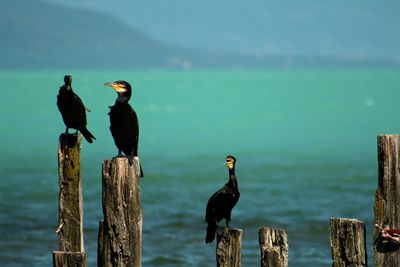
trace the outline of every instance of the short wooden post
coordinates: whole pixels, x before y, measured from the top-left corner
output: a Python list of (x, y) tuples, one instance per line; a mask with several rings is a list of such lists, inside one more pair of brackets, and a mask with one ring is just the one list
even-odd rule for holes
[(102, 176), (102, 182), (103, 190), (102, 199), (104, 220), (99, 223), (98, 247), (98, 266), (105, 267), (120, 267), (124, 266), (135, 267), (141, 267), (142, 220), (143, 221), (140, 199), (140, 191), (139, 180), (140, 172), (139, 161), (133, 158), (133, 164), (130, 165), (127, 158), (114, 158), (110, 160), (103, 161)]
[(269, 227), (261, 227), (259, 230), (259, 242), (261, 254), (261, 267), (288, 267), (288, 240), (286, 232), (284, 230), (268, 228)]
[(236, 229), (223, 227), (218, 227), (217, 232), (216, 255), (217, 267), (241, 267), (241, 251), (242, 229)]
[[(377, 139), (378, 145), (378, 184), (375, 196), (374, 219), (375, 224), (377, 224), (382, 227), (396, 228), (400, 228), (400, 175), (399, 171), (400, 165), (399, 159), (400, 147), (400, 135), (379, 135)], [(375, 267), (392, 266), (400, 266), (400, 246), (382, 239), (379, 228), (375, 228), (374, 235), (374, 251)]]
[(59, 185), (60, 189), (59, 196), (58, 227), (56, 231), (59, 239), (59, 251), (53, 251), (53, 266), (57, 267), (66, 266), (86, 266), (86, 253), (84, 252), (83, 231), (83, 209), (82, 186), (80, 167), (81, 134), (60, 134), (58, 152), (59, 174)]
[(361, 221), (353, 219), (339, 218), (330, 218), (330, 231), (331, 229), (330, 237), (332, 256), (333, 262), (332, 267), (367, 267), (367, 256), (365, 238), (366, 232), (364, 223)]

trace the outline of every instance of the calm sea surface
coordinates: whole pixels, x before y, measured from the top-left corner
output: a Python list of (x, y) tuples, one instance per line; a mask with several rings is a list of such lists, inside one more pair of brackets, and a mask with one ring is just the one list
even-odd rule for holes
[[(365, 221), (367, 228), (368, 251), (371, 265), (373, 206), (377, 172), (376, 135), (383, 133), (399, 133), (400, 70), (382, 70), (272, 71), (253, 71), (140, 72), (132, 71), (97, 72), (83, 71), (68, 72), (74, 77), (73, 88), (92, 112), (88, 113), (88, 127), (97, 139), (92, 145), (83, 140), (82, 155), (82, 170), (84, 197), (84, 237), (89, 266), (96, 266), (97, 233), (98, 221), (102, 219), (101, 198), (101, 162), (114, 156), (118, 153), (109, 132), (108, 107), (114, 103), (116, 95), (104, 82), (123, 79), (132, 83), (134, 88), (133, 98), (130, 102), (138, 113), (141, 129), (139, 154), (146, 175), (141, 181), (141, 195), (144, 214), (143, 237), (143, 266), (215, 266), (215, 243), (207, 246), (204, 242), (205, 233), (204, 212), (208, 197), (227, 181), (227, 169), (223, 164), (225, 155), (231, 154), (237, 157), (237, 175), (242, 196), (232, 214), (232, 226), (244, 230), (242, 249), (243, 266), (259, 266), (258, 228), (264, 226), (286, 229), (289, 237), (289, 262), (291, 266), (331, 266), (331, 255), (329, 239), (329, 218), (334, 217), (348, 217)], [(0, 173), (0, 266), (52, 266), (52, 251), (57, 249), (57, 208), (58, 202), (57, 146), (59, 134), (66, 129), (56, 106), (56, 96), (65, 72), (56, 71), (40, 72), (4, 72), (0, 73), (1, 98), (0, 113)]]

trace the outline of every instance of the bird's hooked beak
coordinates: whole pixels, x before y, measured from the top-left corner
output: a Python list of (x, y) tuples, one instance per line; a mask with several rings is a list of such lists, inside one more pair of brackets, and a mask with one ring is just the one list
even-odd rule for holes
[(113, 87), (115, 83), (111, 82), (106, 82), (105, 84), (104, 82), (104, 86), (106, 86)]
[(117, 92), (119, 93), (126, 92), (126, 88), (122, 87), (119, 83), (111, 82), (108, 82), (104, 83), (104, 86), (108, 86), (112, 88)]

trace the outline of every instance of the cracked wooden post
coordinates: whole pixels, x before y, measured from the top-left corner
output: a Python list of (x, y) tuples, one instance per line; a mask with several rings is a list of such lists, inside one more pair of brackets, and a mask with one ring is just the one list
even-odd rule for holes
[(86, 253), (84, 252), (83, 231), (83, 209), (82, 186), (80, 167), (80, 160), (81, 138), (81, 134), (61, 134), (59, 140), (58, 154), (59, 172), (59, 185), (60, 189), (59, 196), (58, 227), (56, 231), (58, 235), (59, 243), (58, 251), (53, 251), (53, 266), (57, 267), (68, 266), (86, 266)]
[(54, 251), (53, 254), (53, 266), (66, 267), (75, 267), (86, 266), (86, 253), (78, 252), (72, 252)]
[[(374, 219), (374, 223), (383, 227), (396, 228), (400, 228), (400, 175), (399, 171), (400, 165), (399, 158), (400, 148), (399, 135), (379, 135), (377, 139), (378, 147), (378, 184), (375, 196)], [(375, 267), (392, 266), (400, 266), (400, 246), (382, 239), (379, 228), (374, 228), (374, 251)]]
[(222, 227), (218, 227), (217, 232), (216, 255), (217, 267), (241, 267), (241, 250), (242, 230), (238, 229)]
[(140, 188), (139, 184), (140, 168), (138, 159), (133, 158), (133, 164), (130, 165), (127, 158), (117, 158), (103, 161), (102, 174), (102, 202), (103, 206), (104, 220), (99, 222), (98, 245), (98, 266), (103, 267), (120, 267), (124, 266), (135, 267), (141, 267), (142, 220), (143, 221), (140, 199)]
[(268, 228), (269, 227), (261, 227), (259, 230), (259, 242), (261, 254), (261, 267), (288, 267), (288, 240), (286, 232), (284, 230)]
[(367, 256), (365, 238), (366, 232), (364, 223), (361, 221), (353, 219), (339, 218), (330, 218), (330, 238), (332, 257), (333, 262), (332, 267), (367, 267)]

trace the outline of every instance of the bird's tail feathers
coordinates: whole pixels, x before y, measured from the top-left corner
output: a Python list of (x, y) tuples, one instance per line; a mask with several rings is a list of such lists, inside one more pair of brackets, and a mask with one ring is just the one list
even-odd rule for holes
[(143, 171), (141, 164), (139, 164), (140, 170), (140, 176), (138, 177), (143, 177), (144, 176)]
[(129, 164), (132, 165), (133, 165), (133, 160), (136, 158), (139, 162), (139, 166), (140, 170), (139, 177), (143, 177), (144, 176), (143, 173), (142, 167), (140, 162), (137, 156), (129, 155), (125, 157), (129, 158), (128, 159)]
[(205, 239), (206, 243), (211, 243), (215, 239), (216, 229), (217, 231), (217, 226), (216, 222), (210, 221), (212, 222), (208, 222), (206, 238)]
[(83, 136), (87, 141), (87, 142), (91, 143), (94, 141), (91, 139), (96, 139), (89, 131), (86, 127), (82, 127), (84, 128), (80, 128), (79, 130)]

